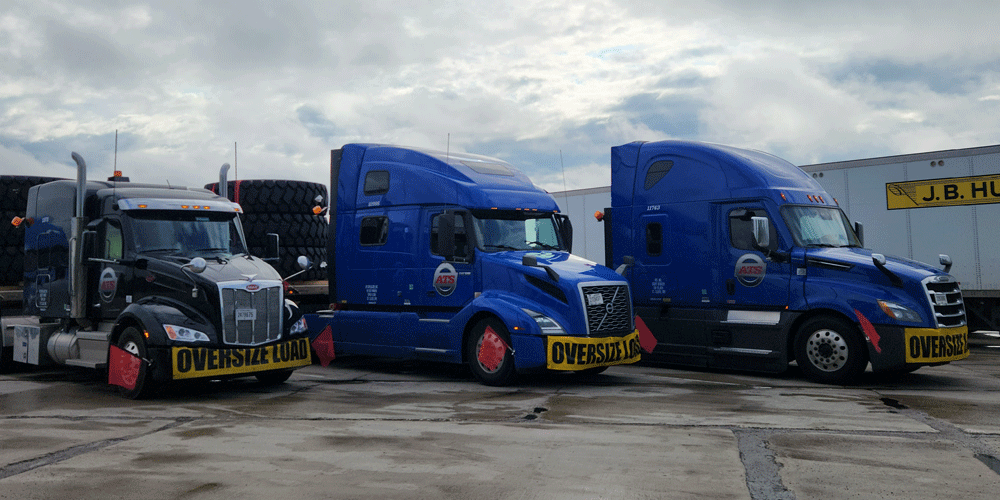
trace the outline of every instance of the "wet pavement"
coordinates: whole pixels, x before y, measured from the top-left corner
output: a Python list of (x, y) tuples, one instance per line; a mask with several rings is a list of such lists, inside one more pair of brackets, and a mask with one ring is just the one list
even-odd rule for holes
[(1000, 336), (976, 336), (969, 359), (892, 378), (869, 374), (855, 387), (824, 386), (808, 382), (794, 368), (782, 376), (687, 370), (654, 366), (615, 367), (589, 380), (569, 375), (536, 377), (505, 389), (480, 386), (459, 367), (361, 358), (338, 360), (326, 368), (315, 365), (296, 371), (288, 383), (267, 388), (249, 379), (175, 386), (146, 401), (126, 401), (90, 371), (67, 369), (36, 370), (0, 375), (0, 499), (71, 498), (455, 498), (583, 499), (592, 498), (826, 499), (837, 498), (995, 498), (1000, 482), (1000, 358)]

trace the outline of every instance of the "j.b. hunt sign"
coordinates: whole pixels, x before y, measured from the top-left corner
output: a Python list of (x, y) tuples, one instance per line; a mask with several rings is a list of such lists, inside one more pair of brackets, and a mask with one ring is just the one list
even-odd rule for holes
[(886, 183), (887, 210), (918, 208), (982, 204), (1000, 203), (1000, 175), (985, 175), (981, 176), (935, 179), (890, 183)]

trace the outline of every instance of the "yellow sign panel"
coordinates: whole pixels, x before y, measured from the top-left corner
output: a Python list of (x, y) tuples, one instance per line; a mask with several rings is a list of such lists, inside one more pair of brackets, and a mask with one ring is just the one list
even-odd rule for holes
[(301, 338), (267, 346), (221, 349), (172, 347), (173, 379), (183, 379), (246, 374), (281, 369), (295, 368), (311, 364), (311, 353), (308, 338)]
[(559, 336), (548, 336), (547, 357), (547, 368), (552, 370), (575, 371), (586, 369), (623, 364), (634, 363), (640, 361), (640, 344), (638, 330), (623, 337), (588, 338), (581, 337)]
[(937, 179), (904, 182), (886, 183), (887, 206), (888, 210), (933, 207), (1000, 203), (1000, 175), (986, 175), (970, 177)]
[(931, 363), (955, 361), (969, 357), (968, 336), (968, 327), (962, 327), (939, 329), (917, 328), (908, 328), (904, 330), (906, 345), (906, 351), (905, 362), (910, 363)]

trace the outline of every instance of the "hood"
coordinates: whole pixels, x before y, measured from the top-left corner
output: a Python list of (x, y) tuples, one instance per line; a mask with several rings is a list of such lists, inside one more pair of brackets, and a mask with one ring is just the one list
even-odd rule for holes
[(189, 286), (192, 278), (201, 285), (214, 290), (218, 283), (233, 281), (280, 281), (281, 277), (272, 267), (259, 258), (242, 255), (224, 259), (208, 258), (206, 268), (201, 274), (183, 270), (182, 266), (190, 263), (191, 259), (184, 257), (165, 257), (161, 258), (144, 256), (148, 261), (149, 270), (164, 277), (169, 277), (187, 284), (181, 286)]
[(488, 266), (492, 264), (522, 272), (526, 271), (533, 275), (545, 276), (545, 271), (540, 268), (530, 268), (523, 265), (522, 260), (525, 255), (535, 257), (539, 266), (547, 266), (553, 269), (559, 276), (559, 287), (572, 286), (574, 290), (579, 283), (591, 281), (616, 281), (625, 282), (626, 280), (612, 270), (604, 266), (567, 252), (547, 251), (508, 251), (492, 253), (480, 253), (482, 258)]
[[(856, 272), (872, 273), (876, 275), (885, 276), (873, 263), (872, 256), (875, 252), (869, 249), (845, 247), (841, 248), (810, 248), (806, 250), (807, 260), (808, 265), (835, 269), (839, 267), (849, 266)], [(904, 280), (911, 280), (919, 283), (927, 277), (946, 274), (940, 269), (921, 262), (894, 256), (886, 255), (886, 267)]]

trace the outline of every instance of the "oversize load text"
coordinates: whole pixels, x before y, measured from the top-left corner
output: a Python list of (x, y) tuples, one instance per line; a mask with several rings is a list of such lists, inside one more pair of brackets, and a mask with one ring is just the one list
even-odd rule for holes
[(941, 330), (931, 329), (906, 329), (905, 333), (906, 347), (906, 362), (914, 363), (931, 362), (944, 362), (964, 359), (969, 355), (968, 342), (968, 331), (966, 327)]
[(308, 338), (289, 340), (279, 344), (257, 347), (221, 349), (172, 347), (173, 379), (180, 379), (232, 375), (298, 367), (311, 364), (311, 355)]
[(606, 366), (633, 363), (640, 361), (640, 345), (638, 331), (623, 337), (588, 338), (559, 336), (548, 337), (547, 348), (547, 368), (554, 370), (569, 370), (573, 371)]

